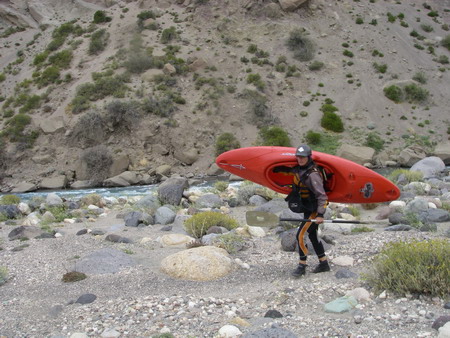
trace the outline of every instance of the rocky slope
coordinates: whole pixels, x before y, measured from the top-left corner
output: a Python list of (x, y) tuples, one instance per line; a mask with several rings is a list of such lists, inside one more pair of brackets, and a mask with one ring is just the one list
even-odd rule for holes
[[(255, 145), (261, 126), (279, 125), (287, 131), (293, 145), (303, 142), (305, 134), (310, 129), (324, 133), (320, 126), (321, 108), (326, 98), (331, 99), (344, 123), (344, 133), (332, 135), (333, 140), (325, 147), (329, 152), (338, 143), (364, 145), (368, 132), (376, 132), (385, 142), (385, 151), (369, 160), (383, 164), (390, 160), (396, 161), (401, 150), (411, 144), (421, 147), (423, 155), (432, 152), (433, 144), (441, 144), (447, 140), (449, 98), (448, 94), (449, 75), (447, 63), (440, 63), (450, 52), (439, 43), (448, 35), (448, 2), (434, 1), (424, 5), (421, 1), (398, 2), (394, 1), (231, 1), (72, 1), (24, 1), (8, 1), (0, 6), (0, 14), (5, 34), (10, 23), (26, 29), (3, 35), (3, 46), (0, 58), (4, 76), (1, 94), (8, 106), (3, 105), (2, 131), (9, 130), (11, 115), (17, 115), (25, 105), (20, 95), (40, 95), (39, 106), (27, 109), (31, 122), (22, 133), (39, 132), (31, 148), (19, 137), (14, 141), (11, 134), (2, 140), (1, 164), (4, 192), (25, 180), (39, 186), (44, 178), (63, 175), (70, 182), (85, 179), (83, 155), (95, 145), (104, 145), (103, 151), (112, 157), (114, 169), (105, 164), (105, 178), (129, 169), (153, 177), (157, 168), (167, 165), (172, 172), (203, 175), (214, 161), (216, 138), (223, 133), (232, 132), (243, 146)], [(167, 56), (167, 45), (161, 42), (162, 32), (174, 26), (178, 35), (170, 44), (178, 47), (175, 55), (188, 69), (181, 74), (173, 73), (173, 59), (162, 69), (152, 69), (130, 77), (124, 97), (119, 99), (127, 102), (162, 97), (169, 92), (155, 81), (155, 75), (170, 75), (169, 91), (184, 98), (185, 104), (174, 104), (174, 111), (164, 116), (147, 114), (133, 125), (111, 125), (106, 122), (88, 124), (92, 129), (89, 143), (75, 132), (80, 129), (80, 120), (90, 112), (107, 117), (106, 104), (118, 99), (110, 96), (89, 102), (90, 108), (79, 113), (73, 111), (73, 101), (79, 86), (93, 81), (92, 74), (112, 69), (116, 75), (125, 72), (119, 51), (128, 51), (136, 33), (140, 35), (143, 47), (152, 49), (153, 58)], [(79, 36), (69, 36), (60, 50), (72, 50), (73, 58), (54, 83), (39, 86), (30, 80), (50, 64), (40, 68), (34, 65), (35, 57), (49, 46), (55, 29), (73, 18), (85, 31)], [(389, 85), (409, 83), (420, 71), (427, 82), (420, 85), (431, 94), (424, 103), (395, 103), (384, 96), (383, 88)], [(296, 60), (285, 43), (293, 29), (304, 29), (317, 49), (312, 60), (304, 62)], [(104, 28), (109, 35), (105, 50), (93, 55), (88, 53), (92, 32)], [(150, 10), (157, 15), (146, 24), (159, 28), (138, 30), (137, 14)], [(101, 9), (111, 19), (108, 23), (92, 24), (94, 13)], [(373, 63), (388, 66), (385, 73), (376, 72)], [(324, 62), (320, 70), (309, 70), (313, 61)], [(260, 77), (260, 82), (249, 83), (249, 74)], [(419, 33), (419, 38), (409, 35), (414, 30)]]

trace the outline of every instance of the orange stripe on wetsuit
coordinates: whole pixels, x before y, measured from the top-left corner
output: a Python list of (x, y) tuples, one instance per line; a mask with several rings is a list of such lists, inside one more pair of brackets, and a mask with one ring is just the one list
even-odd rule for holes
[[(298, 240), (301, 250), (304, 254), (306, 257), (308, 253), (308, 250), (305, 244), (304, 239), (305, 234), (313, 223), (314, 222), (308, 221), (303, 226), (298, 236)], [(310, 216), (309, 219), (311, 220), (315, 218), (317, 214), (317, 212), (313, 212)]]

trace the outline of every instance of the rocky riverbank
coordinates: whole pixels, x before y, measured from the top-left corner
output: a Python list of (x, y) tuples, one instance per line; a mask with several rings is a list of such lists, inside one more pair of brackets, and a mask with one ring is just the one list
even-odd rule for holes
[[(326, 224), (321, 232), (333, 271), (315, 275), (308, 273), (304, 278), (294, 279), (290, 274), (297, 262), (298, 256), (288, 244), (293, 236), (286, 225), (273, 228), (260, 228), (246, 225), (245, 212), (249, 210), (269, 211), (281, 215), (291, 215), (281, 197), (255, 185), (244, 185), (239, 189), (186, 194), (186, 178), (172, 177), (159, 187), (157, 195), (138, 198), (101, 198), (93, 195), (77, 201), (64, 201), (54, 194), (50, 194), (43, 200), (4, 206), (0, 209), (9, 218), (0, 224), (0, 264), (1, 272), (0, 335), (8, 337), (138, 337), (142, 336), (177, 337), (445, 337), (444, 324), (450, 320), (449, 299), (411, 294), (400, 296), (374, 290), (361, 277), (371, 269), (373, 258), (387, 242), (414, 239), (422, 240), (449, 237), (450, 217), (446, 208), (448, 201), (449, 177), (440, 175), (421, 182), (400, 184), (403, 192), (400, 201), (375, 206), (369, 210), (359, 207), (359, 217), (352, 206), (334, 204), (330, 206), (327, 217), (358, 218), (375, 221), (367, 226), (372, 232), (351, 231), (357, 226)], [(199, 211), (212, 210), (228, 215), (239, 223), (239, 227), (230, 232), (220, 227), (202, 238), (202, 244), (192, 245), (193, 238), (185, 231), (185, 221)], [(229, 233), (237, 234), (242, 239), (229, 246), (219, 245), (216, 238)], [(63, 282), (63, 276), (70, 271), (84, 272), (87, 278), (76, 282)], [(347, 300), (346, 309), (332, 308), (335, 300)], [(309, 260), (310, 268), (318, 262), (313, 254)], [(231, 253), (218, 247), (226, 247)]]

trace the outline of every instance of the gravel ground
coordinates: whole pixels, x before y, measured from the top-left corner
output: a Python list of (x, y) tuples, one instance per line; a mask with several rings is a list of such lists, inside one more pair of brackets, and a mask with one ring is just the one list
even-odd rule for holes
[[(226, 323), (238, 327), (245, 335), (266, 328), (283, 328), (301, 337), (434, 337), (438, 334), (431, 326), (437, 317), (449, 314), (449, 310), (444, 309), (444, 300), (425, 297), (416, 298), (412, 297), (400, 298), (388, 295), (385, 299), (371, 293), (371, 300), (361, 303), (352, 311), (342, 314), (326, 313), (323, 308), (325, 304), (358, 287), (368, 287), (358, 278), (337, 279), (334, 273), (343, 268), (333, 264), (330, 272), (295, 279), (289, 276), (297, 261), (297, 254), (281, 251), (279, 238), (271, 232), (264, 238), (251, 240), (248, 248), (231, 257), (251, 266), (244, 270), (238, 263), (232, 273), (215, 281), (199, 282), (172, 279), (159, 270), (160, 261), (165, 257), (184, 248), (162, 248), (155, 240), (140, 245), (140, 238), (148, 237), (154, 240), (163, 233), (160, 225), (143, 228), (126, 228), (117, 233), (133, 240), (135, 244), (113, 243), (104, 240), (104, 236), (76, 235), (77, 230), (86, 228), (86, 224), (77, 223), (63, 226), (63, 237), (52, 239), (34, 239), (24, 242), (8, 241), (8, 233), (12, 230), (11, 226), (1, 224), (0, 265), (8, 268), (9, 281), (0, 288), (0, 336), (13, 337), (68, 337), (78, 332), (88, 336), (115, 337), (121, 336), (138, 337), (169, 333), (177, 337), (214, 337)], [(430, 238), (439, 234), (412, 232), (385, 232), (378, 227), (375, 232), (350, 235), (326, 232), (337, 240), (328, 252), (330, 259), (340, 256), (352, 256), (355, 264), (348, 269), (358, 274), (366, 270), (372, 257), (387, 241), (411, 238)], [(99, 249), (109, 247), (124, 250), (138, 263), (115, 274), (93, 275), (82, 281), (71, 283), (62, 283), (62, 275), (71, 270), (77, 259)], [(92, 229), (106, 229), (121, 222), (115, 218), (116, 212), (110, 211), (107, 216), (87, 225)], [(92, 294), (97, 297), (94, 302), (82, 305), (74, 302), (83, 294)], [(278, 318), (264, 317), (269, 310), (277, 310), (282, 317)], [(20, 251), (12, 250), (23, 244), (29, 245)], [(317, 264), (317, 258), (311, 257), (311, 265)], [(182, 231), (180, 227), (174, 226), (172, 232)]]

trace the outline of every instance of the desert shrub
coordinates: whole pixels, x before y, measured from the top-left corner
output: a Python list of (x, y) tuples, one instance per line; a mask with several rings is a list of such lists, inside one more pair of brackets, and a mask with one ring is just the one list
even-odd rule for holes
[(247, 77), (247, 83), (250, 83), (255, 85), (257, 89), (261, 90), (262, 92), (263, 88), (264, 90), (265, 84), (262, 80), (260, 74), (249, 74)]
[(59, 80), (60, 74), (60, 70), (58, 67), (54, 66), (49, 66), (44, 70), (36, 80), (36, 84), (37, 83), (39, 87), (44, 87), (57, 82)]
[(109, 37), (109, 33), (105, 29), (101, 29), (96, 31), (91, 35), (90, 43), (89, 44), (88, 51), (89, 55), (97, 55), (101, 53), (106, 47), (108, 42)]
[(425, 84), (427, 81), (426, 76), (424, 72), (417, 72), (417, 74), (416, 72), (412, 78), (414, 80), (422, 84)]
[(73, 34), (79, 36), (84, 32), (82, 28), (78, 25), (74, 25), (74, 21), (64, 23), (59, 26), (59, 27), (55, 28), (53, 32), (52, 33), (52, 37), (55, 38), (65, 38), (71, 34)]
[(105, 12), (101, 10), (99, 10), (95, 12), (93, 18), (93, 22), (96, 24), (98, 24), (112, 21), (112, 18), (108, 16), (107, 16)]
[(153, 11), (149, 10), (151, 11), (144, 11), (138, 14), (137, 17), (140, 21), (144, 21), (150, 18), (155, 19), (156, 19), (156, 15)]
[(364, 22), (363, 18), (359, 17), (357, 19), (356, 17), (355, 23), (358, 24), (363, 24)]
[(168, 117), (174, 112), (176, 108), (171, 98), (166, 96), (161, 98), (150, 96), (143, 101), (142, 105), (142, 109), (144, 113), (148, 113), (156, 115), (162, 117)]
[(95, 205), (99, 207), (101, 207), (103, 206), (102, 199), (101, 195), (94, 193), (83, 196), (80, 200), (80, 201), (83, 206)]
[(407, 169), (395, 169), (388, 177), (388, 179), (395, 183), (399, 179), (400, 175), (404, 176), (406, 179), (407, 183), (414, 182), (418, 182), (423, 181), (423, 173), (418, 171), (411, 171)]
[(67, 207), (64, 205), (60, 205), (62, 206), (50, 206), (45, 209), (50, 212), (55, 218), (55, 219), (56, 222), (60, 222), (65, 221), (63, 220), (71, 217), (71, 216), (70, 212), (69, 212)]
[(215, 237), (213, 242), (214, 246), (216, 246), (225, 250), (229, 253), (232, 254), (237, 252), (241, 250), (242, 249), (245, 242), (244, 238), (238, 234), (234, 232), (230, 232), (228, 233), (219, 235)]
[(62, 281), (66, 283), (75, 282), (83, 280), (87, 278), (87, 275), (81, 272), (73, 271), (69, 272), (68, 272), (63, 275)]
[(13, 141), (14, 141), (20, 137), (23, 133), (27, 125), (31, 124), (31, 118), (29, 115), (23, 114), (18, 114), (9, 119), (6, 123), (6, 129), (4, 129), (4, 133), (11, 138), (9, 139)]
[(4, 266), (0, 266), (0, 286), (6, 283), (8, 279), (8, 269)]
[(109, 176), (110, 167), (113, 161), (111, 155), (109, 151), (106, 147), (101, 145), (102, 146), (97, 146), (87, 149), (82, 153), (81, 158), (86, 165), (87, 170), (87, 174), (90, 178), (90, 180), (96, 184), (99, 184)]
[(264, 127), (259, 130), (258, 136), (259, 140), (259, 144), (265, 146), (287, 146), (285, 147), (291, 146), (291, 142), (288, 134), (282, 127), (276, 126), (270, 127)]
[(243, 97), (249, 101), (250, 109), (254, 119), (257, 123), (264, 124), (265, 120), (268, 119), (269, 111), (267, 104), (267, 97), (261, 94), (256, 91), (250, 90), (244, 90)]
[(60, 68), (63, 69), (69, 68), (73, 57), (73, 54), (71, 50), (67, 49), (66, 49), (52, 55), (48, 58), (48, 62), (52, 65)]
[(436, 61), (441, 64), (448, 64), (449, 62), (449, 58), (445, 55), (440, 55), (437, 59)]
[(383, 91), (386, 97), (391, 100), (397, 103), (401, 102), (403, 99), (403, 93), (401, 88), (395, 85), (390, 85), (392, 86), (386, 87), (383, 90)]
[(38, 66), (44, 62), (47, 58), (49, 54), (48, 50), (43, 52), (35, 55), (35, 56), (33, 60), (33, 65)]
[(135, 74), (140, 74), (153, 67), (153, 63), (152, 56), (148, 55), (148, 53), (143, 51), (140, 51), (136, 53), (130, 53), (127, 60), (124, 64), (124, 65), (129, 72)]
[(206, 234), (209, 228), (213, 226), (217, 226), (227, 228), (225, 229), (231, 230), (238, 227), (239, 225), (237, 221), (229, 216), (216, 212), (211, 211), (207, 211), (196, 214), (184, 222), (184, 227), (187, 233), (191, 235), (196, 238), (200, 238)]
[(352, 52), (348, 50), (344, 50), (343, 53), (343, 55), (348, 57), (352, 57), (354, 56), (353, 52)]
[(320, 144), (322, 136), (319, 132), (316, 132), (312, 130), (308, 130), (305, 136), (305, 142), (311, 145), (315, 145)]
[(424, 294), (434, 296), (447, 297), (450, 293), (450, 256), (450, 242), (444, 239), (435, 239), (433, 240), (423, 241), (415, 240), (408, 242), (405, 241), (388, 243), (374, 259), (373, 270), (364, 277), (369, 284), (379, 291), (387, 290), (399, 295), (410, 294)]
[(69, 137), (69, 142), (73, 145), (78, 145), (82, 147), (90, 147), (103, 142), (106, 137), (106, 124), (104, 119), (99, 113), (95, 112), (88, 112), (80, 117), (73, 129)]
[(164, 29), (161, 34), (160, 42), (164, 44), (166, 44), (178, 38), (178, 34), (175, 27), (173, 25), (172, 27)]
[(449, 50), (450, 50), (450, 35), (447, 35), (446, 37), (441, 40), (441, 45)]
[(228, 188), (229, 184), (227, 181), (218, 181), (214, 183), (214, 189), (219, 192), (223, 192)]
[(379, 134), (374, 132), (371, 132), (367, 134), (365, 143), (363, 144), (376, 150), (376, 152), (377, 152), (381, 151), (384, 147), (384, 145), (385, 141), (381, 138)]
[(388, 67), (387, 64), (379, 64), (375, 62), (374, 61), (373, 66), (377, 72), (384, 74), (386, 71)]
[(421, 102), (425, 101), (428, 98), (429, 92), (423, 88), (422, 88), (415, 84), (409, 84), (404, 87), (405, 94), (407, 99), (412, 101)]
[(132, 130), (134, 126), (138, 123), (141, 118), (140, 107), (139, 103), (136, 101), (130, 101), (126, 102), (116, 100), (106, 105), (106, 121), (113, 129), (124, 128), (128, 130)]
[(434, 30), (432, 26), (427, 24), (421, 24), (420, 26), (423, 31), (428, 32), (432, 32)]
[(240, 148), (240, 143), (237, 139), (234, 134), (230, 133), (222, 133), (216, 140), (216, 156), (217, 156), (227, 151), (234, 149)]
[(327, 112), (324, 112), (322, 117), (321, 120), (321, 126), (326, 129), (331, 131), (338, 132), (343, 132), (344, 128), (342, 120), (340, 116), (333, 112), (325, 111)]
[(315, 60), (316, 61), (314, 61), (309, 65), (308, 69), (312, 71), (317, 71), (323, 68), (324, 64), (323, 62)]
[(7, 194), (9, 195), (3, 195), (0, 200), (0, 205), (15, 205), (20, 203), (20, 197), (19, 197), (15, 195)]
[(315, 46), (313, 42), (307, 37), (305, 31), (300, 29), (295, 29), (289, 33), (289, 37), (286, 44), (289, 50), (291, 50), (294, 54), (294, 58), (300, 61), (309, 61), (313, 59), (315, 54)]
[(54, 38), (47, 46), (46, 51), (51, 52), (58, 50), (65, 42), (65, 37), (56, 37), (58, 38)]
[(20, 107), (19, 113), (26, 113), (32, 110), (39, 108), (41, 103), (41, 97), (38, 95), (34, 95), (32, 96), (27, 96), (27, 98), (25, 102), (21, 108)]

